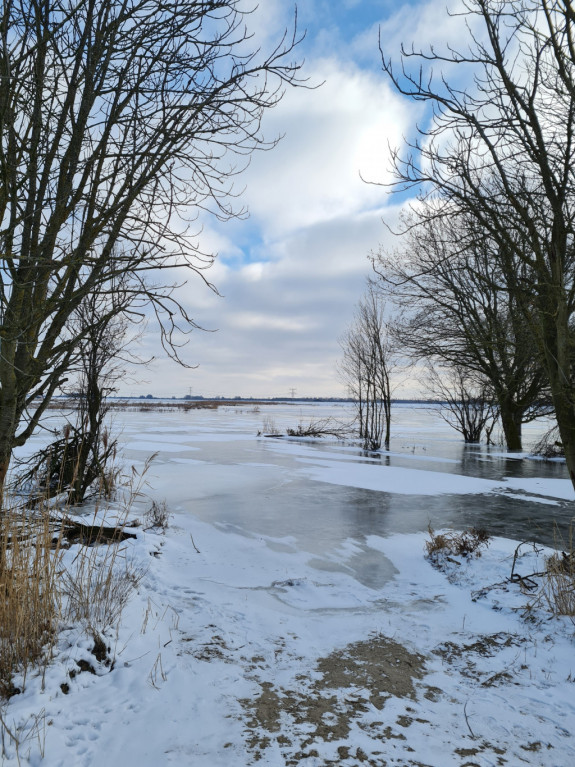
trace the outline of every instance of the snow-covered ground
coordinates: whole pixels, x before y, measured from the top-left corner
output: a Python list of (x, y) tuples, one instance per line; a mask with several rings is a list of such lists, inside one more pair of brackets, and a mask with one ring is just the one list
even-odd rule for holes
[[(509, 580), (519, 535), (494, 537), (478, 558), (451, 557), (440, 570), (425, 557), (425, 516), (410, 517), (410, 504), (427, 504), (431, 524), (442, 527), (441, 507), (448, 508), (452, 527), (466, 527), (471, 507), (481, 520), (482, 506), (517, 514), (515, 531), (525, 530), (521, 509), (528, 506), (540, 530), (572, 515), (569, 482), (547, 464), (478, 451), (462, 454), (459, 443), (432, 418), (415, 419), (411, 410), (399, 415), (388, 461), (345, 445), (257, 438), (265, 415), (292, 426), (315, 410), (308, 405), (274, 408), (119, 415), (127, 465), (140, 471), (149, 452), (160, 451), (148, 472), (146, 494), (135, 503), (130, 518), (142, 517), (151, 499), (166, 500), (172, 516), (167, 532), (135, 527), (136, 538), (122, 544), (121, 560), (142, 577), (116, 628), (104, 631), (112, 664), (97, 661), (92, 652), (93, 642), (78, 624), (63, 625), (53, 659), (44, 676), (28, 676), (23, 690), (2, 709), (4, 763), (80, 767), (232, 766), (423, 765), (430, 767), (509, 765), (564, 767), (575, 764), (575, 699), (574, 624), (567, 618), (552, 617), (544, 604)], [(544, 547), (521, 545), (514, 570), (525, 576), (544, 569)], [(74, 546), (65, 555), (65, 564), (78, 554)]]

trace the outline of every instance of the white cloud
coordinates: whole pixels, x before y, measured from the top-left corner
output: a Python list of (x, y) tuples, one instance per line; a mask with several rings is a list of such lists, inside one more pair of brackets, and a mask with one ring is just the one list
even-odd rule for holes
[(389, 208), (343, 217), (301, 229), (269, 245), (270, 261), (248, 264), (232, 269), (220, 263), (215, 281), (224, 298), (214, 296), (196, 281), (192, 281), (181, 295), (200, 324), (219, 331), (213, 334), (194, 333), (184, 354), (186, 361), (201, 365), (197, 370), (186, 371), (163, 359), (149, 371), (147, 389), (159, 394), (183, 396), (191, 385), (194, 392), (206, 395), (287, 396), (290, 388), (295, 387), (300, 395), (343, 395), (345, 390), (337, 377), (336, 367), (341, 355), (338, 340), (351, 320), (355, 304), (363, 292), (366, 276), (372, 273), (367, 254), (390, 236), (380, 220), (384, 211), (388, 220), (394, 220), (399, 210)]
[(275, 238), (297, 229), (356, 213), (380, 205), (384, 194), (382, 189), (365, 184), (360, 175), (371, 181), (389, 182), (389, 145), (398, 146), (419, 109), (392, 93), (382, 77), (330, 59), (317, 62), (307, 70), (313, 82), (326, 82), (316, 90), (289, 90), (281, 104), (264, 120), (264, 130), (269, 137), (285, 134), (279, 145), (271, 152), (256, 155), (246, 175), (247, 190), (245, 196), (252, 217), (261, 227), (266, 238)]
[[(382, 49), (385, 55), (394, 58), (399, 54), (402, 45), (409, 51), (413, 43), (414, 50), (424, 50), (434, 47), (438, 52), (447, 50), (448, 46), (457, 49), (468, 39), (466, 24), (474, 25), (475, 16), (463, 15), (465, 11), (464, 0), (427, 0), (427, 2), (418, 2), (398, 4), (396, 11), (379, 25)], [(354, 47), (359, 48), (369, 41), (373, 39), (374, 27), (355, 38)]]
[[(218, 329), (217, 334), (193, 333), (183, 355), (187, 361), (201, 366), (188, 372), (163, 358), (142, 375), (149, 383), (126, 387), (126, 392), (181, 396), (189, 390), (206, 395), (285, 396), (293, 386), (300, 395), (341, 395), (346, 392), (337, 377), (336, 366), (341, 355), (338, 341), (350, 321), (371, 269), (367, 255), (390, 235), (380, 220), (384, 214), (388, 220), (397, 215), (397, 207), (382, 187), (366, 184), (359, 176), (378, 182), (390, 181), (388, 145), (399, 146), (420, 112), (419, 108), (394, 94), (381, 74), (361, 68), (340, 54), (334, 43), (332, 57), (308, 61), (305, 72), (315, 83), (326, 80), (317, 90), (289, 90), (277, 108), (266, 115), (263, 126), (266, 137), (286, 135), (273, 151), (256, 155), (241, 182), (247, 182), (246, 199), (252, 218), (223, 225), (206, 218), (200, 240), (202, 249), (218, 251), (221, 255), (207, 275), (222, 294), (220, 298), (194, 279), (178, 295), (201, 326)], [(269, 21), (276, 23), (277, 0), (269, 5)], [(148, 336), (146, 352), (157, 347), (157, 340)], [(265, 28), (266, 5), (262, 2), (259, 20)], [(308, 3), (308, 15), (316, 8)]]

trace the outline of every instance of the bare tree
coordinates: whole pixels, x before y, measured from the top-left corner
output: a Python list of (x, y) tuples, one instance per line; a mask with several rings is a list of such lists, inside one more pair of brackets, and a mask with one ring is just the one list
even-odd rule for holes
[(441, 401), (439, 413), (446, 422), (463, 436), (465, 443), (479, 443), (484, 433), (489, 444), (498, 416), (498, 408), (491, 393), (489, 383), (469, 374), (469, 370), (459, 367), (451, 367), (441, 370), (429, 365), (426, 384), (429, 392)]
[(467, 370), (468, 377), (482, 378), (487, 382), (497, 403), (508, 449), (521, 450), (522, 425), (549, 411), (548, 383), (542, 358), (513, 291), (509, 289), (497, 246), (487, 232), (480, 230), (472, 217), (459, 214), (452, 204), (435, 217), (429, 214), (429, 206), (425, 204), (405, 222), (405, 238), (399, 253), (380, 253), (374, 257), (374, 267), (386, 292), (402, 309), (402, 320), (396, 325), (396, 332), (403, 349), (418, 361), (426, 360), (457, 371)]
[(366, 449), (377, 450), (384, 444), (388, 449), (390, 440), (391, 408), (391, 386), (390, 375), (395, 363), (394, 349), (384, 316), (384, 306), (375, 288), (370, 284), (364, 297), (358, 304), (354, 320), (341, 341), (343, 357), (340, 367), (340, 374), (357, 406), (357, 419), (360, 438)]
[(162, 280), (162, 270), (174, 269), (203, 276), (213, 257), (200, 251), (187, 227), (203, 209), (223, 219), (242, 213), (234, 207), (233, 181), (254, 149), (269, 148), (259, 131), (262, 113), (279, 102), (284, 84), (297, 84), (299, 66), (290, 58), (297, 42), (295, 28), (268, 55), (255, 48), (246, 27), (249, 17), (239, 0), (175, 0), (168, 4), (152, 0), (4, 0), (0, 12), (0, 460), (0, 485), (4, 480), (13, 447), (24, 443), (35, 429), (53, 393), (57, 389), (87, 331), (67, 332), (68, 321), (89, 294), (108, 294), (117, 275), (130, 274), (130, 289), (141, 305), (150, 302), (160, 323), (164, 347), (177, 357), (173, 333), (179, 329), (187, 333), (195, 324), (173, 293), (176, 284)]
[(137, 338), (131, 330), (133, 323), (129, 318), (131, 294), (120, 281), (110, 295), (90, 294), (82, 302), (68, 323), (71, 335), (82, 338), (73, 367), (68, 371), (69, 381), (66, 387), (73, 411), (61, 433), (54, 441), (23, 462), (25, 468), (18, 473), (14, 482), (15, 489), (31, 488), (46, 496), (65, 493), (70, 503), (82, 503), (89, 490), (108, 497), (114, 486), (114, 460), (117, 450), (117, 440), (111, 435), (110, 424), (106, 423), (109, 407), (107, 398), (115, 392), (119, 381), (125, 377), (127, 364), (144, 363), (131, 350)]
[(130, 309), (130, 293), (121, 282), (109, 297), (95, 293), (88, 295), (79, 307), (72, 319), (73, 332), (83, 337), (79, 353), (76, 387), (77, 411), (75, 434), (76, 447), (74, 451), (67, 450), (72, 472), (68, 493), (70, 502), (79, 503), (83, 501), (90, 487), (97, 481), (99, 492), (107, 495), (112, 491), (114, 482), (112, 462), (116, 453), (117, 440), (112, 437), (109, 424), (105, 422), (109, 409), (107, 398), (117, 391), (118, 382), (125, 377), (127, 364), (141, 361), (130, 350), (136, 338), (129, 331), (131, 324), (128, 313)]
[[(446, 53), (402, 51), (402, 67), (398, 71), (382, 52), (383, 68), (399, 92), (433, 106), (433, 119), (422, 140), (414, 142), (407, 154), (395, 154), (396, 181), (402, 189), (421, 185), (423, 197), (437, 196), (468, 212), (497, 244), (508, 283), (545, 362), (554, 407), (571, 479), (575, 486), (575, 379), (572, 319), (575, 307), (574, 250), (575, 194), (575, 14), (570, 0), (464, 0), (464, 14), (468, 15), (468, 37), (460, 51), (449, 49)], [(469, 73), (469, 85), (465, 91), (448, 75), (436, 77), (426, 69), (430, 63), (440, 68), (444, 63)]]

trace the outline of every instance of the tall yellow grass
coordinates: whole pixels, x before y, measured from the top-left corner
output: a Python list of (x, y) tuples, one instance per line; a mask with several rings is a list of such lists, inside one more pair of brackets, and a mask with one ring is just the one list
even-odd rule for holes
[(60, 537), (54, 534), (48, 509), (42, 508), (34, 511), (5, 507), (0, 512), (0, 697), (8, 697), (18, 691), (13, 684), (13, 675), (18, 672), (26, 676), (31, 664), (40, 665), (49, 658), (59, 613), (59, 600), (58, 575), (61, 556)]

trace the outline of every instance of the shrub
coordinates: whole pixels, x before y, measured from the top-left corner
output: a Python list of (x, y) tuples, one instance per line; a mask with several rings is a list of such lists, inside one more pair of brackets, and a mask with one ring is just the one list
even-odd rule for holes
[(441, 555), (446, 556), (454, 556), (467, 557), (473, 555), (480, 556), (481, 552), (481, 548), (489, 545), (490, 537), (486, 530), (482, 529), (472, 528), (467, 531), (455, 531), (444, 533), (435, 533), (431, 526), (428, 529), (430, 538), (425, 544), (426, 553), (429, 559), (436, 562)]
[(169, 520), (172, 515), (169, 511), (166, 502), (167, 501), (157, 502), (153, 500), (149, 509), (144, 514), (144, 522), (147, 528), (158, 528), (165, 532), (169, 525)]
[(544, 434), (532, 450), (533, 454), (547, 459), (564, 457), (565, 455), (564, 449), (560, 439), (559, 431), (556, 425)]
[[(117, 542), (111, 545), (95, 546), (82, 546), (71, 565), (62, 575), (61, 588), (67, 599), (64, 618), (69, 621), (79, 621), (87, 632), (98, 643), (101, 633), (118, 624), (123, 610), (127, 603), (132, 592), (145, 574), (145, 569), (132, 561), (127, 555), (127, 547), (120, 548)], [(124, 528), (118, 527), (119, 532)]]
[(263, 422), (262, 431), (264, 436), (280, 436), (281, 433), (276, 424), (274, 420), (271, 416), (265, 416)]
[(340, 439), (349, 434), (349, 427), (338, 423), (333, 418), (324, 418), (326, 419), (312, 420), (307, 424), (300, 421), (296, 429), (290, 428), (287, 429), (287, 435), (293, 437), (312, 437), (317, 438), (327, 436), (332, 436)]

